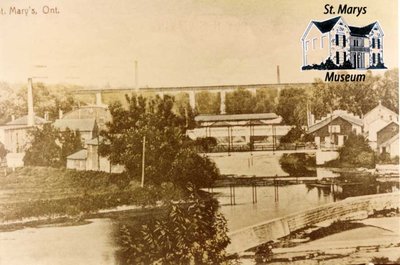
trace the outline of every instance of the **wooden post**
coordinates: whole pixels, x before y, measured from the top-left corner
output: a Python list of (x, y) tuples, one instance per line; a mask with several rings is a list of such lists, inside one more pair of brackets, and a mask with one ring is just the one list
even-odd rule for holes
[(145, 171), (145, 148), (146, 140), (146, 136), (143, 136), (143, 144), (142, 161), (142, 171), (141, 186), (143, 189), (144, 185)]

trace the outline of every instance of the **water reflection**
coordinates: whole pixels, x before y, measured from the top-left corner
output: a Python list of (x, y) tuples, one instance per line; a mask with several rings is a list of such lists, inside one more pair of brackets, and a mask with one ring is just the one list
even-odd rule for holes
[[(230, 231), (234, 231), (245, 227), (290, 214), (340, 200), (350, 197), (392, 192), (399, 189), (399, 182), (378, 182), (374, 176), (356, 175), (347, 176), (343, 174), (334, 180), (337, 185), (332, 185), (320, 187), (313, 186), (309, 184), (298, 184), (282, 186), (278, 186), (277, 191), (275, 186), (261, 186), (257, 187), (257, 203), (253, 203), (253, 198), (254, 194), (253, 187), (235, 187), (235, 199), (236, 205), (231, 205), (231, 198), (232, 194), (229, 187), (215, 188), (213, 190), (221, 206), (220, 210), (226, 217)], [(275, 193), (278, 192), (278, 201)]]
[(32, 228), (28, 228), (10, 232), (4, 232), (0, 233), (0, 264), (9, 265), (9, 264), (18, 265), (52, 264), (65, 265), (75, 264), (96, 265), (111, 265), (116, 264), (115, 255), (116, 246), (112, 239), (112, 222), (108, 219), (95, 219), (89, 224), (74, 226)]
[[(115, 219), (95, 219), (89, 224), (77, 226), (29, 228), (11, 232), (0, 232), (0, 264), (14, 264), (18, 265), (33, 264), (112, 264), (120, 264), (118, 240), (114, 234), (116, 227), (120, 227), (121, 223), (129, 222), (138, 225), (142, 222), (140, 219), (156, 218), (159, 212), (139, 216), (135, 214), (126, 214)], [(278, 186), (279, 200), (275, 198), (276, 186), (257, 186), (257, 203), (253, 203), (252, 187), (235, 187), (236, 205), (230, 205), (230, 187), (214, 188), (213, 191), (220, 204), (219, 211), (227, 218), (229, 231), (233, 231), (262, 222), (335, 201), (354, 196), (391, 192), (399, 189), (399, 182), (379, 182), (374, 178), (358, 177), (341, 175), (337, 180), (342, 181), (361, 182), (356, 185), (338, 185), (331, 187), (317, 187), (306, 184), (297, 184)]]

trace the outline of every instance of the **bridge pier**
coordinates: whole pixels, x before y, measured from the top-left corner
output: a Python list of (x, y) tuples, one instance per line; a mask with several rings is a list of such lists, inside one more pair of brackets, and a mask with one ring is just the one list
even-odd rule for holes
[(225, 103), (226, 95), (226, 91), (222, 90), (219, 91), (220, 95), (220, 114), (226, 114), (226, 108)]
[(101, 91), (97, 91), (99, 92), (96, 92), (96, 105), (99, 106), (103, 105), (102, 100), (102, 95)]
[(195, 109), (196, 105), (195, 95), (195, 91), (190, 91), (188, 92), (189, 98), (189, 103), (191, 108), (194, 109)]

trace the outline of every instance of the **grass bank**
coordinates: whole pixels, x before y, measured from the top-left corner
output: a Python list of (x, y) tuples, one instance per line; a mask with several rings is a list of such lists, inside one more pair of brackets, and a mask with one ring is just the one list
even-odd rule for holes
[(106, 209), (124, 205), (155, 205), (157, 201), (165, 199), (176, 199), (184, 195), (170, 183), (166, 183), (161, 186), (148, 186), (141, 188), (139, 182), (132, 180), (127, 174), (111, 174), (103, 172), (89, 171), (79, 171), (63, 169), (40, 167), (24, 167), (4, 177), (0, 177), (0, 222), (17, 220), (33, 217), (44, 217), (53, 218), (59, 216), (75, 216), (85, 213), (92, 213), (102, 209)]

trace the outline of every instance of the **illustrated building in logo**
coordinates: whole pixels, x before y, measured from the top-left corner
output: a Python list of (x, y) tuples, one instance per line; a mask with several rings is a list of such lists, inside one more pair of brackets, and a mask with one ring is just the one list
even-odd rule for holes
[(384, 33), (378, 22), (375, 22), (363, 27), (358, 27), (350, 26), (339, 16), (331, 19), (319, 22), (315, 21), (311, 21), (307, 27), (301, 39), (302, 45), (303, 65), (302, 70), (308, 70), (315, 69), (319, 70), (340, 69), (376, 69), (385, 68), (383, 59)]

